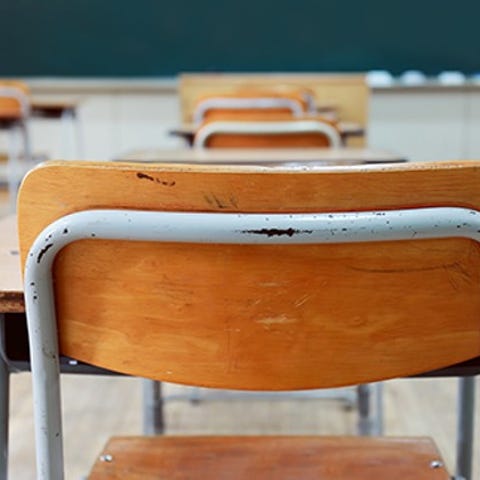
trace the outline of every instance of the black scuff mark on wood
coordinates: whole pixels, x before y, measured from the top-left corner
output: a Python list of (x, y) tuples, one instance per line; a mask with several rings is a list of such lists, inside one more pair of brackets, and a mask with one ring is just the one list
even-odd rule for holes
[(136, 174), (138, 179), (147, 180), (161, 185), (170, 187), (175, 186), (176, 182), (174, 180), (170, 181), (163, 180), (159, 178), (140, 172)]
[(37, 263), (41, 263), (40, 262), (42, 258), (48, 250), (52, 247), (53, 247), (53, 243), (49, 243), (51, 244), (47, 244), (39, 253), (37, 257)]
[(292, 237), (293, 235), (304, 234), (311, 234), (314, 232), (311, 230), (302, 230), (291, 228), (286, 229), (270, 228), (261, 228), (263, 229), (243, 230), (242, 229), (242, 233), (249, 234), (264, 235), (268, 237), (279, 236), (287, 236)]

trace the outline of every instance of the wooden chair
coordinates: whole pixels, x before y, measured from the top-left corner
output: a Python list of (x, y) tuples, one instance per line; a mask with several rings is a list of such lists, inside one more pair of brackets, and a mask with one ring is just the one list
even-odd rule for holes
[(9, 188), (11, 210), (15, 210), (15, 202), (17, 194), (18, 185), (23, 174), (23, 172), (19, 161), (21, 156), (17, 147), (17, 134), (20, 134), (22, 141), (22, 150), (23, 160), (30, 162), (32, 158), (30, 138), (28, 128), (28, 121), (30, 113), (29, 88), (23, 82), (11, 80), (0, 80), (0, 129), (6, 130), (10, 133), (8, 156), (8, 169), (7, 173)]
[(317, 113), (317, 105), (315, 93), (312, 89), (305, 86), (284, 83), (280, 83), (266, 87), (260, 87), (255, 85), (251, 85), (247, 84), (238, 86), (236, 92), (248, 93), (249, 94), (256, 97), (267, 96), (271, 93), (293, 95), (295, 99), (299, 95), (303, 102), (306, 113), (315, 114)]
[(313, 119), (266, 121), (207, 121), (196, 131), (193, 144), (194, 148), (313, 148), (326, 147), (341, 148), (342, 140), (338, 129), (334, 123), (324, 119)]
[(209, 95), (201, 97), (197, 103), (193, 115), (193, 123), (198, 126), (206, 120), (249, 120), (253, 114), (260, 120), (276, 119), (280, 117), (287, 118), (292, 118), (304, 116), (309, 110), (309, 102), (301, 91), (297, 91), (259, 90), (242, 89), (233, 93), (228, 93)]
[[(366, 81), (365, 75), (352, 74), (318, 73), (298, 73), (292, 74), (270, 73), (247, 73), (239, 74), (235, 73), (223, 74), (187, 73), (179, 76), (179, 92), (181, 121), (184, 125), (193, 123), (193, 113), (198, 102), (202, 97), (215, 95), (219, 93), (234, 93), (243, 88), (266, 90), (277, 89), (281, 86), (295, 87), (300, 89), (304, 88), (314, 93), (316, 105), (329, 105), (334, 107), (339, 119), (343, 122), (353, 123), (361, 126), (364, 131), (368, 130), (368, 109), (370, 90)], [(361, 147), (366, 145), (366, 136), (348, 137), (348, 146), (355, 147)]]
[[(349, 385), (426, 372), (480, 355), (480, 188), (480, 162), (429, 163), (342, 168), (198, 165), (50, 162), (32, 171), (25, 179), (19, 196), (19, 229), (21, 254), (25, 267), (25, 292), (31, 344), (39, 479), (63, 479), (58, 363), (58, 353), (107, 369), (163, 381), (222, 388), (254, 390), (291, 390)], [(449, 479), (437, 449), (430, 439), (340, 437), (167, 437), (111, 439), (91, 472), (90, 479), (211, 478), (300, 479)]]

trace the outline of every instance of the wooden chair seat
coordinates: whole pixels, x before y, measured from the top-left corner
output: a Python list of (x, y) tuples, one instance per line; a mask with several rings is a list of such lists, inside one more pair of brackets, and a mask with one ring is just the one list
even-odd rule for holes
[(450, 479), (435, 444), (428, 438), (378, 438), (301, 436), (291, 437), (196, 437), (117, 437), (110, 439), (93, 468), (88, 480), (151, 480), (155, 479), (182, 480), (193, 479), (238, 480), (242, 479), (255, 480), (353, 480), (445, 480)]

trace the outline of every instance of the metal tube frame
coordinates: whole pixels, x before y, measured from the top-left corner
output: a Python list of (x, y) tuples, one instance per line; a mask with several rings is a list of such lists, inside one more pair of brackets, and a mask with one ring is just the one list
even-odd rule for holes
[(284, 121), (280, 122), (258, 121), (247, 122), (235, 121), (214, 121), (203, 126), (197, 132), (194, 139), (193, 147), (199, 149), (206, 148), (208, 139), (215, 134), (233, 134), (240, 135), (244, 134), (255, 135), (280, 135), (310, 133), (320, 133), (327, 137), (331, 148), (340, 148), (342, 145), (342, 140), (338, 131), (330, 124), (326, 122), (317, 120), (303, 120), (301, 121)]
[(273, 97), (248, 97), (242, 98), (220, 97), (213, 97), (199, 102), (193, 114), (193, 123), (198, 127), (204, 119), (207, 112), (213, 109), (232, 109), (237, 110), (256, 109), (260, 110), (283, 109), (289, 109), (294, 117), (299, 117), (305, 114), (302, 104), (297, 100), (291, 98)]
[[(39, 480), (59, 480), (64, 479), (60, 392), (59, 358), (52, 271), (53, 262), (58, 252), (67, 245), (81, 239), (102, 239), (136, 241), (244, 244), (304, 244), (365, 242), (460, 237), (480, 241), (480, 212), (466, 208), (434, 207), (405, 210), (306, 214), (269, 214), (191, 213), (120, 210), (87, 210), (62, 217), (44, 229), (35, 240), (28, 254), (25, 269), (25, 295), (33, 378), (34, 414), (37, 451), (37, 474)], [(471, 460), (472, 444), (466, 446), (466, 458)]]

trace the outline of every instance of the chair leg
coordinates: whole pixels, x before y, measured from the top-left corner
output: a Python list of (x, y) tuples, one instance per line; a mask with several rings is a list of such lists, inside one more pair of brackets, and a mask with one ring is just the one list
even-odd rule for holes
[(8, 366), (5, 360), (4, 324), (5, 317), (4, 314), (0, 314), (1, 345), (0, 366), (0, 480), (7, 480), (8, 476), (8, 445), (9, 423), (9, 377), (10, 375)]
[(383, 387), (381, 383), (376, 384), (363, 384), (357, 386), (357, 394), (358, 422), (357, 427), (359, 435), (368, 436), (382, 435), (383, 431)]
[(19, 164), (19, 155), (18, 148), (16, 127), (12, 127), (9, 132), (8, 162), (7, 165), (8, 189), (9, 195), (9, 208), (12, 213), (16, 211), (16, 201), (19, 182), (20, 169)]
[(143, 431), (145, 435), (158, 435), (163, 434), (165, 429), (164, 418), (162, 393), (161, 382), (143, 379), (142, 381), (143, 389)]
[(474, 429), (475, 386), (475, 377), (469, 376), (459, 378), (458, 403), (457, 445), (456, 475), (467, 480), (472, 480), (473, 445)]
[(33, 154), (31, 144), (29, 129), (28, 120), (23, 120), (20, 124), (20, 128), (23, 139), (23, 149), (24, 161), (27, 163), (31, 163), (33, 160)]

